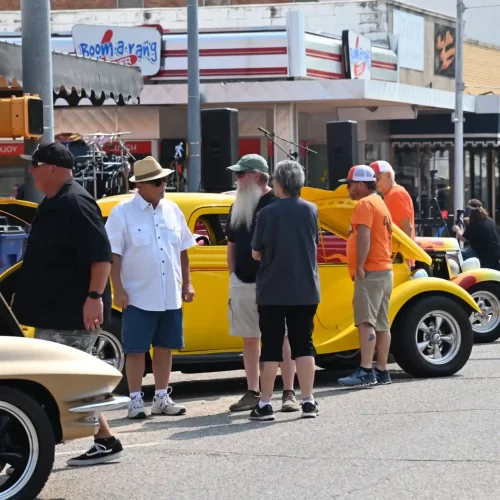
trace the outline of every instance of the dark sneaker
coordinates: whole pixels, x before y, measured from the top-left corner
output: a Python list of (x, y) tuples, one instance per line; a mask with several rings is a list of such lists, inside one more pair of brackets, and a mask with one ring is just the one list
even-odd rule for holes
[(375, 368), (374, 372), (375, 372), (376, 379), (378, 384), (387, 385), (392, 383), (392, 381), (389, 373), (388, 370), (382, 371)]
[(233, 412), (248, 411), (254, 409), (258, 404), (259, 400), (259, 396), (254, 394), (254, 391), (248, 390), (239, 401), (229, 407), (229, 410)]
[(85, 453), (77, 457), (67, 460), (67, 466), (87, 466), (96, 465), (120, 458), (122, 456), (123, 448), (119, 440), (117, 439), (111, 440), (111, 438), (106, 440), (101, 440), (95, 441), (93, 446)]
[(292, 412), (299, 411), (300, 409), (299, 405), (296, 400), (295, 393), (293, 390), (284, 390), (282, 397), (282, 403), (281, 412)]
[(314, 403), (308, 402), (301, 402), (302, 410), (301, 418), (316, 418), (319, 412), (319, 406), (317, 402), (315, 401)]
[(338, 379), (338, 384), (348, 387), (368, 387), (377, 384), (377, 380), (373, 370), (369, 372), (364, 371), (360, 366), (353, 374), (347, 377), (342, 378)]
[(268, 404), (261, 408), (257, 405), (250, 414), (250, 420), (267, 421), (274, 421), (275, 417), (273, 408), (271, 404)]

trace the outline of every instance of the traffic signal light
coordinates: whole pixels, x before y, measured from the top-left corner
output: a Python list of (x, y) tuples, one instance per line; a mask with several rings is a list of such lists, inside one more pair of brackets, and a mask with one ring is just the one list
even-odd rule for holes
[(0, 99), (0, 138), (21, 138), (36, 139), (40, 138), (43, 133), (43, 105), (42, 101), (38, 95), (32, 95), (26, 94), (21, 97), (15, 97)]

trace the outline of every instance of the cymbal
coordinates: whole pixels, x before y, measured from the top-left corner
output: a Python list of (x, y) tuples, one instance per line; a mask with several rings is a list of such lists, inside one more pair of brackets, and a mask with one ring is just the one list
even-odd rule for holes
[(77, 133), (71, 133), (67, 132), (69, 133), (60, 133), (55, 136), (55, 140), (59, 142), (74, 142), (78, 141), (82, 139), (81, 135)]

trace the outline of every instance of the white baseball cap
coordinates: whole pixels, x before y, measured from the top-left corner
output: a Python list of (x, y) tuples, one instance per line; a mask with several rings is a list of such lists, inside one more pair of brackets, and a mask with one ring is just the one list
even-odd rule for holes
[(390, 172), (394, 174), (394, 170), (390, 164), (386, 161), (380, 160), (381, 161), (376, 161), (370, 164), (370, 166), (376, 174), (378, 174)]
[(364, 165), (356, 165), (351, 168), (348, 173), (347, 178), (343, 179), (339, 179), (339, 183), (362, 182), (376, 182), (375, 174), (372, 168), (368, 166)]

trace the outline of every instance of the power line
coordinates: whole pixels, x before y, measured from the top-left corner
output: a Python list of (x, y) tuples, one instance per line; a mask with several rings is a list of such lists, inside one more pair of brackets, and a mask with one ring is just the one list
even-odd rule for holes
[(466, 6), (465, 8), (466, 10), (477, 9), (489, 8), (500, 7), (500, 4), (494, 4), (490, 5), (478, 6), (468, 7)]

